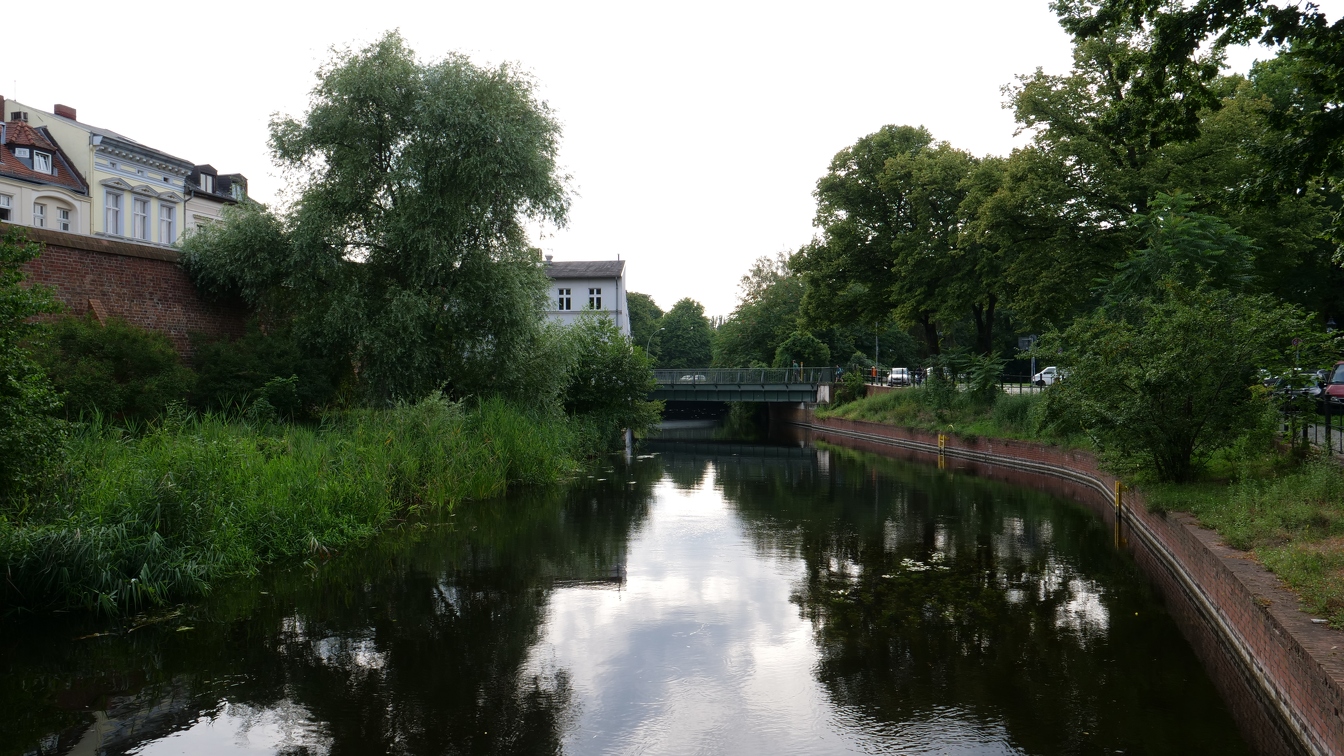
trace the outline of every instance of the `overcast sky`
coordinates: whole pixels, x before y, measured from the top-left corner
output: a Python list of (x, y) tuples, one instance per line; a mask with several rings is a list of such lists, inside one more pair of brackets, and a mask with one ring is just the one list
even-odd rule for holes
[[(1012, 115), (1002, 108), (1001, 86), (1038, 67), (1058, 73), (1068, 70), (1070, 47), (1045, 0), (1015, 0), (768, 3), (379, 2), (234, 2), (164, 5), (136, 13), (108, 12), (106, 4), (73, 3), (55, 43), (51, 33), (8, 33), (0, 78), (0, 94), (49, 110), (57, 102), (76, 107), (80, 118), (194, 162), (248, 175), (253, 197), (271, 202), (283, 187), (265, 149), (270, 114), (303, 114), (316, 69), (334, 46), (360, 46), (397, 27), (424, 59), (461, 51), (480, 63), (515, 62), (533, 74), (564, 127), (561, 159), (575, 195), (569, 225), (538, 240), (559, 260), (626, 259), (630, 290), (648, 292), (665, 309), (686, 295), (703, 302), (710, 314), (728, 314), (736, 303), (738, 280), (755, 257), (797, 247), (812, 238), (813, 185), (837, 151), (885, 124), (925, 125), (939, 138), (976, 154), (1005, 153), (1015, 144)], [(1267, 52), (1237, 54), (1236, 68)]]

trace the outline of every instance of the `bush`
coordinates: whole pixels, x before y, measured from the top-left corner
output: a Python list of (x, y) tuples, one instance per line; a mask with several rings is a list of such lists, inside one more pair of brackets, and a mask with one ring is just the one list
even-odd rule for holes
[(636, 350), (610, 319), (599, 314), (585, 314), (561, 333), (569, 363), (564, 375), (564, 390), (560, 398), (566, 412), (580, 421), (591, 433), (591, 444), (603, 451), (619, 443), (620, 432), (627, 427), (640, 433), (659, 422), (662, 405), (646, 399), (655, 387), (650, 360), (642, 350)]
[(53, 416), (60, 408), (60, 396), (26, 346), (36, 328), (30, 320), (34, 316), (58, 311), (59, 307), (49, 291), (41, 287), (24, 288), (20, 285), (25, 277), (19, 266), (41, 254), (38, 245), (28, 243), (23, 228), (10, 226), (0, 238), (0, 523), (5, 510), (21, 505), (46, 476), (54, 472), (63, 440), (64, 426)]
[(332, 355), (315, 355), (305, 352), (291, 334), (285, 331), (263, 333), (253, 320), (242, 337), (231, 340), (196, 340), (194, 364), (198, 377), (192, 395), (192, 403), (200, 409), (243, 409), (262, 399), (280, 416), (288, 418), (311, 417), (334, 401), (341, 378), (345, 372), (345, 361)]
[(1190, 481), (1214, 451), (1233, 445), (1240, 436), (1259, 425), (1265, 406), (1256, 372), (1262, 368), (1276, 369), (1292, 356), (1291, 338), (1300, 334), (1307, 338), (1313, 328), (1298, 310), (1272, 300), (1201, 287), (1191, 290), (1173, 282), (1158, 294), (1113, 308), (1104, 308), (1076, 320), (1064, 333), (1048, 333), (1038, 347), (1043, 353), (1060, 355), (1058, 364), (1068, 377), (1046, 392), (1052, 418), (1085, 428), (1104, 455), (1120, 466), (1147, 469), (1164, 481)]
[(90, 315), (82, 318), (62, 317), (48, 328), (39, 359), (58, 390), (65, 394), (65, 413), (70, 420), (98, 413), (119, 419), (142, 421), (158, 416), (169, 402), (181, 400), (187, 396), (196, 380), (192, 371), (183, 365), (168, 338), (161, 334), (141, 329), (114, 317), (102, 326)]
[(848, 371), (843, 375), (833, 398), (833, 405), (843, 405), (864, 398), (867, 394), (866, 386), (862, 377), (858, 372)]

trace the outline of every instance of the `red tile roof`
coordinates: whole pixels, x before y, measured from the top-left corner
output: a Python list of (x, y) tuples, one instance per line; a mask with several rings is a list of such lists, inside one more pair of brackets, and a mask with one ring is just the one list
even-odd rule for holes
[(5, 140), (6, 146), (10, 145), (36, 147), (42, 149), (55, 151), (56, 147), (39, 131), (31, 127), (28, 123), (21, 121), (13, 121), (5, 124)]
[[(12, 121), (4, 124), (4, 145), (0, 149), (0, 176), (4, 176), (66, 188), (81, 193), (87, 193), (87, 186), (82, 177), (72, 168), (59, 148), (40, 131), (21, 121)], [(31, 169), (15, 156), (13, 150), (16, 146), (42, 149), (52, 152), (53, 174), (47, 174)]]

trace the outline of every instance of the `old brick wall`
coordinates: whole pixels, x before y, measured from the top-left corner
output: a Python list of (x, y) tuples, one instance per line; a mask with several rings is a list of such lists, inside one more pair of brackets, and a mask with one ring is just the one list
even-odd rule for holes
[[(1139, 496), (1127, 493), (1121, 535), (1137, 562), (1165, 596), (1168, 608), (1224, 695), (1247, 738), (1259, 753), (1301, 753), (1344, 754), (1344, 634), (1312, 621), (1281, 581), (1244, 553), (1231, 548), (1185, 513), (1149, 513)], [(1111, 495), (1116, 478), (1101, 470), (1093, 454), (1023, 441), (948, 436), (944, 463), (956, 470), (1046, 488), (1088, 506), (1111, 525), (1115, 522)], [(865, 422), (815, 418), (808, 408), (780, 407), (771, 418), (807, 427), (815, 439), (926, 462), (937, 461), (937, 434)]]
[(44, 244), (41, 256), (23, 266), (29, 284), (40, 284), (53, 287), (68, 313), (81, 316), (93, 309), (101, 316), (121, 318), (139, 327), (160, 332), (169, 337), (180, 354), (190, 357), (190, 334), (199, 333), (212, 337), (237, 336), (243, 333), (247, 314), (243, 309), (206, 301), (197, 292), (178, 262), (178, 252), (169, 249), (27, 227), (28, 239)]

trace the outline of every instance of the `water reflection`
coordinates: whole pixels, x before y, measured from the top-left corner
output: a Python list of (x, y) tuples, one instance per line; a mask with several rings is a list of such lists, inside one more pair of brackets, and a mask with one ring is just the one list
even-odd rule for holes
[(357, 552), (228, 587), (198, 606), (139, 627), (75, 624), (52, 619), (6, 623), (0, 657), (0, 754), (113, 753), (457, 754), (478, 753), (1083, 753), (1242, 753), (1233, 725), (1193, 656), (1129, 563), (1109, 548), (1109, 532), (1085, 512), (1038, 493), (833, 449), (662, 441), (628, 467), (616, 461), (586, 473), (564, 492), (538, 492), (461, 510), (443, 521), (409, 525)]

